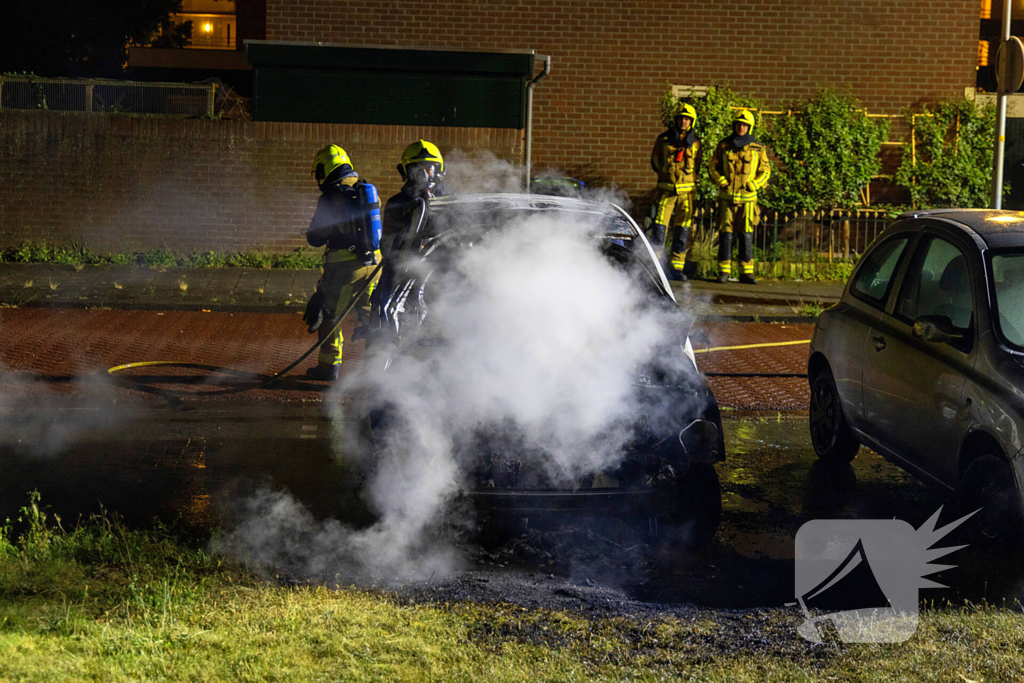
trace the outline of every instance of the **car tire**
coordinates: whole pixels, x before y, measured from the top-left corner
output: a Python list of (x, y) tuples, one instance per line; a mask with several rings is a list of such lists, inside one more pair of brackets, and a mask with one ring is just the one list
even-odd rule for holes
[(816, 373), (811, 381), (811, 392), (809, 418), (809, 426), (812, 444), (819, 458), (836, 463), (848, 463), (854, 459), (861, 445), (850, 428), (843, 413), (839, 395), (832, 372), (826, 368)]
[(1024, 510), (1013, 472), (1007, 462), (996, 455), (986, 454), (975, 459), (969, 464), (962, 477), (958, 491), (958, 501), (961, 514), (968, 514), (976, 510), (981, 510), (964, 523), (969, 543), (985, 548), (1000, 548), (1008, 550), (1024, 536)]
[(710, 543), (718, 529), (722, 511), (720, 482), (716, 471), (710, 463), (694, 463), (689, 468), (686, 474), (676, 482), (674, 511), (659, 529), (658, 545), (661, 550), (673, 553), (691, 553), (702, 549)]

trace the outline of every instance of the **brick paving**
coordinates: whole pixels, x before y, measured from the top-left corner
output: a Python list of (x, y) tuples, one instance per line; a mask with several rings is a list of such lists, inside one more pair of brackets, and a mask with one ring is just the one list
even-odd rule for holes
[[(82, 388), (75, 378), (125, 363), (164, 360), (228, 367), (251, 375), (225, 375), (199, 370), (163, 366), (133, 369), (117, 375), (121, 381), (135, 377), (190, 398), (233, 400), (281, 401), (319, 400), (327, 384), (305, 380), (303, 371), (315, 363), (315, 354), (293, 371), (287, 379), (274, 388), (254, 388), (238, 394), (217, 394), (222, 388), (247, 388), (288, 365), (316, 342), (297, 314), (160, 311), (0, 308), (0, 363), (20, 376), (44, 383), (49, 391), (72, 392)], [(722, 406), (751, 410), (807, 409), (808, 392), (806, 379), (709, 378), (712, 387)], [(804, 345), (716, 352), (697, 355), (699, 367), (706, 372), (805, 372), (808, 346)], [(714, 322), (707, 325), (712, 347), (810, 338), (813, 324), (755, 324)], [(351, 340), (345, 344), (345, 372), (358, 371), (362, 366), (364, 342)], [(2, 390), (9, 397), (16, 391), (39, 391), (37, 384), (6, 384)], [(354, 317), (343, 324), (343, 333), (350, 338)], [(144, 395), (127, 387), (122, 390), (135, 397)]]

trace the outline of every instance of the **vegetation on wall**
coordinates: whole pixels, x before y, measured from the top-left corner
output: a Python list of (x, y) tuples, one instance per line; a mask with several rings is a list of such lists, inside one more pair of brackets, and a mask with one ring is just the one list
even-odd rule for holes
[(995, 108), (990, 106), (979, 109), (972, 101), (958, 100), (916, 109), (906, 114), (914, 132), (913, 144), (905, 148), (902, 162), (895, 176), (897, 184), (907, 189), (914, 206), (919, 208), (938, 207), (977, 208), (988, 207), (990, 198), (995, 127)]
[(237, 267), (260, 268), (315, 269), (322, 265), (322, 254), (317, 250), (299, 249), (286, 253), (270, 253), (259, 251), (247, 251), (234, 253), (200, 252), (184, 255), (160, 248), (134, 252), (98, 253), (77, 245), (61, 246), (51, 246), (43, 242), (24, 241), (16, 245), (0, 250), (0, 262), (29, 263), (48, 263), (77, 266), (92, 265), (108, 265), (204, 267)]
[(812, 99), (795, 106), (784, 113), (773, 117), (763, 138), (774, 154), (775, 160), (772, 179), (762, 200), (764, 205), (779, 211), (849, 209), (864, 204), (862, 193), (881, 168), (879, 152), (888, 134), (888, 120), (884, 118), (870, 118), (854, 97), (831, 90), (822, 90)]
[[(873, 177), (881, 172), (880, 150), (890, 131), (888, 118), (870, 117), (853, 96), (832, 90), (823, 90), (810, 100), (792, 103), (785, 113), (763, 116), (758, 100), (722, 86), (709, 87), (706, 97), (677, 99), (668, 88), (660, 104), (660, 119), (668, 126), (680, 101), (694, 105), (698, 115), (696, 131), (703, 144), (697, 190), (697, 204), (707, 206), (713, 204), (718, 192), (707, 176), (715, 144), (731, 132), (731, 120), (740, 108), (751, 109), (756, 119), (754, 134), (769, 147), (773, 162), (772, 177), (760, 201), (765, 207), (782, 211), (852, 209), (864, 206), (864, 192)], [(985, 207), (989, 202), (995, 120), (994, 107), (977, 108), (970, 100), (956, 100), (914, 109), (906, 114), (914, 135), (913, 144), (903, 144), (903, 158), (893, 181), (907, 190), (913, 207)]]

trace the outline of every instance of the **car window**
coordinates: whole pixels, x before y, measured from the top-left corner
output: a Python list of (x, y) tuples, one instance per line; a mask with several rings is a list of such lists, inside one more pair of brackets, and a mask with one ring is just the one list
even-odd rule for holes
[(897, 315), (910, 321), (925, 315), (936, 315), (949, 317), (955, 327), (962, 329), (969, 327), (973, 312), (970, 280), (967, 260), (961, 250), (948, 241), (935, 236), (926, 236), (919, 246), (902, 285), (896, 311)]
[(1024, 253), (998, 254), (992, 257), (992, 271), (999, 329), (1004, 339), (1016, 347), (1024, 347)]
[(888, 294), (890, 283), (897, 266), (909, 240), (909, 236), (902, 236), (893, 238), (881, 244), (870, 252), (859, 269), (852, 284), (852, 291), (861, 298), (879, 306), (883, 306)]

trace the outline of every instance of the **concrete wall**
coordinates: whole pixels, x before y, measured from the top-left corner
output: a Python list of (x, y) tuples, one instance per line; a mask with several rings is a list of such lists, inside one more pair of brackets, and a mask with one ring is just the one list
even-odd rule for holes
[(553, 72), (535, 91), (534, 166), (551, 166), (615, 181), (634, 195), (654, 186), (647, 160), (654, 137), (661, 131), (657, 106), (668, 84), (708, 85), (722, 82), (763, 99), (770, 108), (814, 95), (820, 85), (849, 88), (872, 113), (896, 114), (916, 102), (964, 96), (964, 88), (974, 86), (979, 22), (978, 0), (715, 0), (708, 2), (573, 0), (266, 0), (268, 40), (439, 47), (474, 50), (530, 48), (553, 56)]
[(506, 159), (520, 160), (523, 134), (518, 130), (429, 128), (191, 120), (43, 112), (0, 112), (0, 247), (27, 239), (55, 244), (77, 243), (97, 251), (122, 251), (161, 247), (181, 252), (262, 249), (284, 251), (306, 245), (302, 232), (308, 225), (319, 193), (310, 172), (312, 157), (321, 146), (334, 141), (344, 145), (361, 175), (377, 185), (385, 199), (401, 186), (395, 165), (406, 144), (421, 137), (437, 142), (445, 150), (461, 149), (468, 154), (487, 149)]

